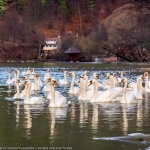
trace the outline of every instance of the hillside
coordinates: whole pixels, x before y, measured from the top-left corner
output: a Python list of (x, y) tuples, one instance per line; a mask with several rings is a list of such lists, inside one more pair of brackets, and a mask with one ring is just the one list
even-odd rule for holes
[[(107, 41), (107, 46), (113, 51), (112, 45), (118, 43), (123, 43), (114, 41), (115, 38), (113, 37), (118, 30), (122, 33), (125, 31), (129, 31), (128, 20), (129, 22), (128, 14), (132, 14), (129, 18), (134, 18), (134, 16), (141, 16), (140, 19), (146, 17), (144, 16), (149, 16), (149, 4), (148, 1), (144, 1), (134, 0), (132, 2), (129, 0), (107, 0), (109, 1), (101, 0), (78, 0), (74, 1), (66, 0), (18, 0), (15, 1), (11, 0), (0, 0), (0, 12), (1, 16), (0, 29), (0, 37), (1, 45), (0, 47), (1, 53), (0, 57), (1, 61), (10, 60), (37, 60), (38, 58), (40, 45), (43, 43), (46, 37), (55, 37), (59, 35), (62, 37), (62, 48), (60, 52), (52, 57), (57, 57), (57, 59), (63, 58), (63, 52), (71, 46), (73, 45), (80, 48), (84, 54), (86, 54), (87, 60), (91, 60), (91, 54), (97, 55), (105, 53), (107, 50), (103, 47)], [(137, 22), (139, 18), (134, 19), (134, 26), (133, 24), (132, 28), (139, 26)], [(138, 10), (146, 10), (148, 13), (142, 13), (137, 15)], [(149, 23), (147, 18), (146, 18), (145, 30), (146, 32), (148, 23)], [(146, 35), (141, 37), (148, 41), (149, 37), (145, 39)], [(122, 28), (117, 28), (118, 24), (121, 24)], [(28, 52), (33, 53), (30, 57)], [(136, 39), (134, 42), (127, 42), (130, 43), (136, 43)], [(122, 39), (116, 39), (122, 41), (123, 37), (122, 35)], [(145, 34), (142, 30), (140, 33)], [(111, 30), (113, 26), (115, 30)], [(136, 34), (133, 38), (137, 37)]]

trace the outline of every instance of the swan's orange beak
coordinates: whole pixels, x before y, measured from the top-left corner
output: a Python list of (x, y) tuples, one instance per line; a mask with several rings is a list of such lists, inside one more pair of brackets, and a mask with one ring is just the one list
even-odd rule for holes
[(93, 83), (92, 82), (91, 80), (88, 86), (89, 86)]
[(72, 73), (69, 73), (69, 76), (72, 76)]

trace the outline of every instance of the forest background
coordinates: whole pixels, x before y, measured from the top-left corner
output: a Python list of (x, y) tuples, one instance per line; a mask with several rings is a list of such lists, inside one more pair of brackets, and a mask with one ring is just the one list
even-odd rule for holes
[(52, 56), (48, 56), (47, 60), (53, 58), (59, 60), (64, 60), (64, 53), (70, 46), (75, 46), (81, 50), (86, 61), (91, 61), (93, 55), (103, 56), (113, 54), (123, 59), (131, 62), (134, 61), (139, 62), (146, 61), (150, 61), (150, 57), (149, 53), (150, 49), (150, 2), (147, 0), (0, 0), (0, 61), (25, 61), (29, 60), (38, 61), (40, 54), (40, 48), (42, 43), (43, 45), (45, 38), (61, 36), (61, 49)]

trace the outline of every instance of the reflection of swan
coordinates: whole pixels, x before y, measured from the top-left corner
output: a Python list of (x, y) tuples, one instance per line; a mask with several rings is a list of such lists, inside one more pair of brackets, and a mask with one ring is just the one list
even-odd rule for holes
[(20, 115), (19, 117), (20, 113), (20, 101), (16, 101), (17, 108), (16, 109), (16, 126), (17, 130), (19, 126), (19, 121)]
[(31, 132), (32, 122), (32, 118), (30, 112), (30, 105), (24, 105), (24, 110), (25, 118), (24, 123), (24, 127), (26, 130), (26, 134), (27, 138), (30, 138)]
[(62, 97), (64, 96), (61, 97), (57, 97), (59, 96), (55, 97), (55, 87), (53, 87), (57, 84), (55, 80), (56, 79), (51, 79), (51, 98), (50, 102), (49, 107), (67, 107), (68, 105), (68, 103), (66, 97)]
[(79, 101), (80, 105), (80, 115), (79, 124), (80, 128), (81, 128), (85, 127), (83, 126), (84, 122), (84, 112), (83, 105), (84, 107), (83, 102), (84, 101)]
[(68, 83), (66, 76), (66, 74), (69, 72), (65, 71), (64, 72), (64, 79), (60, 79), (59, 82), (59, 84), (63, 85), (67, 85)]
[(20, 80), (16, 80), (16, 89), (17, 93), (14, 95), (13, 99), (24, 99), (24, 96), (21, 92), (20, 94), (19, 86)]
[(93, 111), (92, 122), (92, 126), (91, 124), (92, 128), (92, 131), (95, 133), (97, 133), (98, 127), (98, 105), (97, 104), (93, 104)]
[(55, 134), (55, 122), (58, 120), (63, 119), (67, 117), (67, 113), (68, 109), (67, 107), (63, 108), (49, 108), (50, 114), (51, 114), (51, 118), (50, 133), (50, 139), (52, 135), (53, 137)]
[(75, 122), (75, 103), (76, 105), (75, 101), (72, 101), (71, 104), (71, 108), (70, 106), (71, 112), (71, 118), (70, 116), (71, 120), (71, 124), (74, 124)]
[(88, 119), (88, 103), (84, 103), (83, 101), (79, 101), (80, 105), (80, 118), (79, 123), (81, 128), (83, 128), (85, 123), (89, 121), (87, 121)]
[(124, 135), (127, 135), (128, 131), (128, 121), (126, 111), (126, 104), (123, 104), (122, 110), (123, 112), (123, 123), (122, 127), (123, 129), (122, 128)]
[(69, 91), (69, 94), (78, 94), (79, 92), (79, 87), (74, 87), (75, 75), (75, 73), (73, 72), (68, 75), (72, 76), (72, 79)]
[(29, 80), (26, 81), (27, 87), (27, 91), (26, 96), (24, 100), (24, 104), (44, 104), (45, 103), (45, 99), (42, 97), (30, 97), (31, 87), (31, 81)]
[(137, 126), (137, 131), (142, 131), (143, 123), (143, 106), (142, 105), (143, 101), (142, 100), (138, 100), (137, 111), (137, 120), (136, 124)]

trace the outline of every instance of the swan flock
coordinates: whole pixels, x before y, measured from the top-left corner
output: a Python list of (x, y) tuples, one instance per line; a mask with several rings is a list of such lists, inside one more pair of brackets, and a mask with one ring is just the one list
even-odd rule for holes
[[(36, 104), (41, 105), (46, 104), (50, 107), (68, 107), (71, 102), (65, 96), (62, 92), (58, 90), (60, 86), (64, 86), (64, 90), (66, 87), (66, 92), (70, 96), (74, 96), (80, 101), (87, 101), (91, 103), (130, 103), (128, 104), (136, 103), (140, 100), (142, 100), (144, 94), (150, 92), (150, 82), (148, 79), (150, 73), (146, 72), (141, 75), (137, 77), (136, 82), (129, 82), (128, 78), (126, 77), (124, 72), (122, 71), (119, 77), (116, 73), (112, 74), (108, 72), (105, 79), (99, 83), (99, 79), (101, 79), (100, 75), (95, 72), (91, 78), (88, 77), (88, 71), (86, 70), (78, 77), (74, 71), (70, 72), (65, 70), (62, 75), (63, 77), (57, 81), (54, 77), (52, 77), (50, 73), (50, 68), (46, 71), (43, 81), (40, 74), (38, 74), (34, 68), (32, 69), (28, 67), (28, 69), (24, 69), (21, 74), (19, 70), (15, 70), (12, 72), (8, 70), (8, 77), (5, 85), (12, 86), (16, 86), (16, 94), (12, 97), (16, 104), (16, 100), (20, 100), (22, 105), (32, 105)], [(71, 82), (69, 82), (68, 78), (71, 78)], [(13, 75), (11, 78), (11, 73)], [(143, 82), (145, 84), (143, 87)]]

